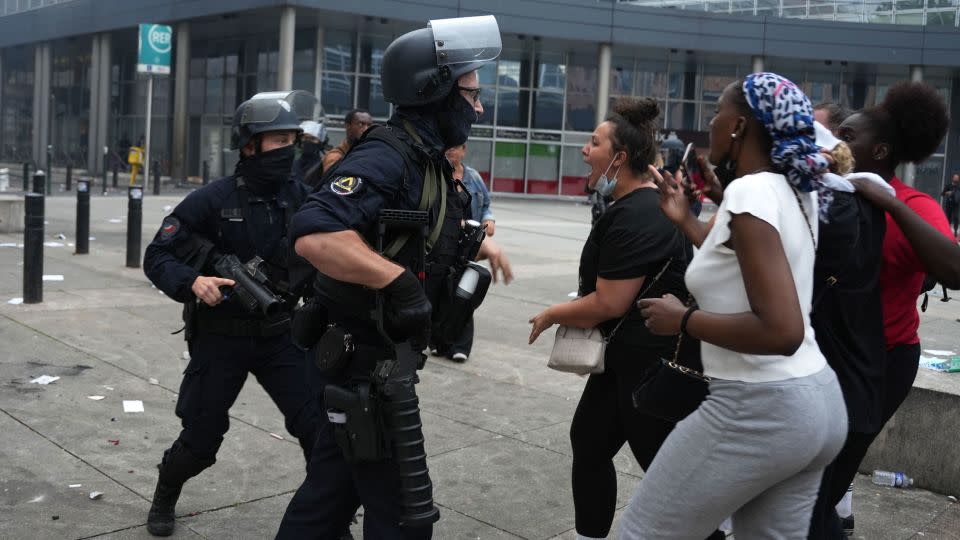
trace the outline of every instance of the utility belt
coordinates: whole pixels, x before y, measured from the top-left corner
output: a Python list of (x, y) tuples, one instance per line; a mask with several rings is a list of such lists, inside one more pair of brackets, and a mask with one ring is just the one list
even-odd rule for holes
[(198, 309), (195, 313), (195, 327), (200, 333), (239, 337), (273, 337), (281, 335), (290, 330), (290, 316), (285, 313), (279, 316), (268, 319), (246, 319), (226, 318), (218, 314), (214, 315), (210, 310)]

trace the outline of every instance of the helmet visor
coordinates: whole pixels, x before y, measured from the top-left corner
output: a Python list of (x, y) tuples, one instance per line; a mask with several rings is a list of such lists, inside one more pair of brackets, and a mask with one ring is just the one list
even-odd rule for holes
[(322, 116), (320, 105), (315, 96), (309, 92), (298, 90), (293, 91), (286, 91), (264, 92), (254, 95), (249, 101), (243, 112), (242, 124), (273, 123), (283, 111), (289, 111), (296, 115), (298, 121), (317, 120)]
[(494, 60), (499, 56), (502, 47), (500, 33), (496, 19), (491, 15), (432, 20), (428, 23), (432, 29), (437, 57), (437, 66)]

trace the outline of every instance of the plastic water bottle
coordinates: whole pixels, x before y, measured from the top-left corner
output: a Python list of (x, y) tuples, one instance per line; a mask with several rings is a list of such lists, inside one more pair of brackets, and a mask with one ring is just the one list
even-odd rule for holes
[(872, 478), (872, 482), (876, 485), (901, 488), (908, 488), (912, 487), (914, 483), (913, 479), (900, 472), (893, 472), (878, 470), (874, 470)]

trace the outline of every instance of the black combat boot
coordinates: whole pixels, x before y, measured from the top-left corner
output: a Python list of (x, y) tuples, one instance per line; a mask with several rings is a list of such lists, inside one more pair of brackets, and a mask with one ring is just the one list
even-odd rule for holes
[(156, 487), (151, 507), (148, 514), (147, 529), (152, 536), (171, 536), (175, 526), (175, 506), (180, 495), (183, 484), (165, 482), (161, 476)]

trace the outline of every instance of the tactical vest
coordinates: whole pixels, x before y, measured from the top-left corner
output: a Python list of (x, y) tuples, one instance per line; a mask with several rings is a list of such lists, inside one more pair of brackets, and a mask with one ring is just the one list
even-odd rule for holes
[[(423, 181), (420, 210), (426, 210), (430, 216), (430, 231), (427, 244), (425, 293), (433, 303), (443, 279), (452, 273), (456, 260), (462, 221), (465, 217), (470, 196), (463, 190), (465, 197), (458, 193), (449, 165), (444, 158), (433, 159), (410, 124), (403, 130), (390, 126), (375, 126), (368, 129), (347, 155), (366, 142), (379, 139), (402, 155), (405, 165), (399, 198), (403, 197), (413, 181)], [(314, 287), (333, 315), (349, 326), (351, 320), (367, 324), (375, 300), (373, 291), (364, 287), (338, 281), (318, 273)], [(388, 234), (383, 255), (405, 268), (413, 268), (419, 258), (420, 243), (403, 232)], [(372, 223), (363, 231), (358, 231), (372, 247), (376, 245), (376, 224)], [(324, 185), (332, 180), (338, 167), (325, 172)]]

